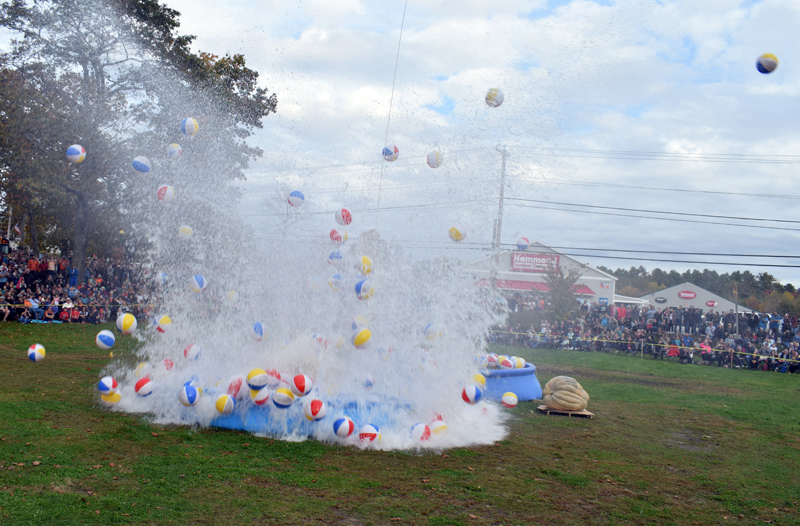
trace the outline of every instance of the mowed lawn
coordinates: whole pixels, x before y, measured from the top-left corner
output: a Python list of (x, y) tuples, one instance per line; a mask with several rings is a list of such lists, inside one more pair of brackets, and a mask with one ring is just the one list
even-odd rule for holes
[[(798, 524), (800, 492), (800, 376), (659, 362), (606, 354), (500, 348), (501, 352), (521, 355), (538, 366), (541, 384), (557, 374), (576, 377), (590, 394), (593, 420), (542, 415), (533, 403), (521, 403), (513, 412), (508, 438), (494, 445), (433, 452), (381, 452), (309, 442), (289, 443), (230, 431), (151, 425), (145, 415), (118, 414), (98, 407), (95, 385), (110, 356), (93, 345), (97, 327), (1, 324), (0, 339), (0, 524), (141, 524), (164, 525), (209, 524), (351, 525), (370, 524), (468, 525), (473, 524), (764, 524)], [(27, 360), (26, 348), (37, 341), (47, 348), (47, 358), (37, 365)], [(130, 339), (118, 338), (117, 356), (128, 354)]]

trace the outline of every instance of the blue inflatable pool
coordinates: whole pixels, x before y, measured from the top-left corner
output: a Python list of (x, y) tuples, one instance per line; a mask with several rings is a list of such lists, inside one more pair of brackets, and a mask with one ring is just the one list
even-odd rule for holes
[(516, 394), (519, 401), (528, 401), (542, 399), (542, 389), (536, 375), (536, 366), (528, 362), (525, 367), (520, 369), (502, 369), (484, 370), (482, 373), (486, 379), (485, 395), (490, 399), (496, 401), (500, 401), (504, 393), (508, 392), (512, 392)]

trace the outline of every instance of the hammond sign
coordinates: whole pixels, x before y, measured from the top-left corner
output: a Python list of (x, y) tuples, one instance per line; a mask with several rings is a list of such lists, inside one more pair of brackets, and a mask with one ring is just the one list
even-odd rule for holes
[(553, 273), (558, 269), (559, 263), (559, 255), (551, 254), (537, 254), (526, 252), (511, 252), (511, 270), (518, 271), (538, 273)]

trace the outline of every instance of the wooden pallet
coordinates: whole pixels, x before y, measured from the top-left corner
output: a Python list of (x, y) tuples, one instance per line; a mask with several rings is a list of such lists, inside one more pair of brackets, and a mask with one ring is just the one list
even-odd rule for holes
[(550, 408), (545, 405), (539, 405), (538, 410), (548, 415), (554, 414), (555, 415), (563, 415), (571, 417), (593, 418), (594, 415), (595, 414), (585, 410), (579, 411), (571, 411), (554, 409)]

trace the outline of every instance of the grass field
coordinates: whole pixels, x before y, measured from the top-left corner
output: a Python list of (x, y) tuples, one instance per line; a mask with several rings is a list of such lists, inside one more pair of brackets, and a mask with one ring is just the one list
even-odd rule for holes
[[(109, 412), (97, 406), (95, 383), (109, 356), (92, 344), (97, 327), (1, 324), (0, 339), (0, 524), (145, 524), (162, 525), (215, 524), (348, 525), (373, 524), (465, 525), (478, 524), (764, 524), (798, 524), (800, 492), (800, 376), (659, 362), (609, 354), (505, 349), (538, 365), (540, 383), (562, 373), (578, 379), (593, 398), (588, 408), (597, 415), (592, 420), (547, 416), (535, 411), (536, 403), (521, 403), (513, 412), (508, 438), (492, 446), (455, 449), (437, 453), (363, 451), (311, 442), (288, 443), (235, 432), (149, 425), (147, 417)], [(26, 348), (36, 341), (47, 347), (47, 359), (38, 365), (26, 360)], [(125, 354), (124, 340), (115, 351)]]

